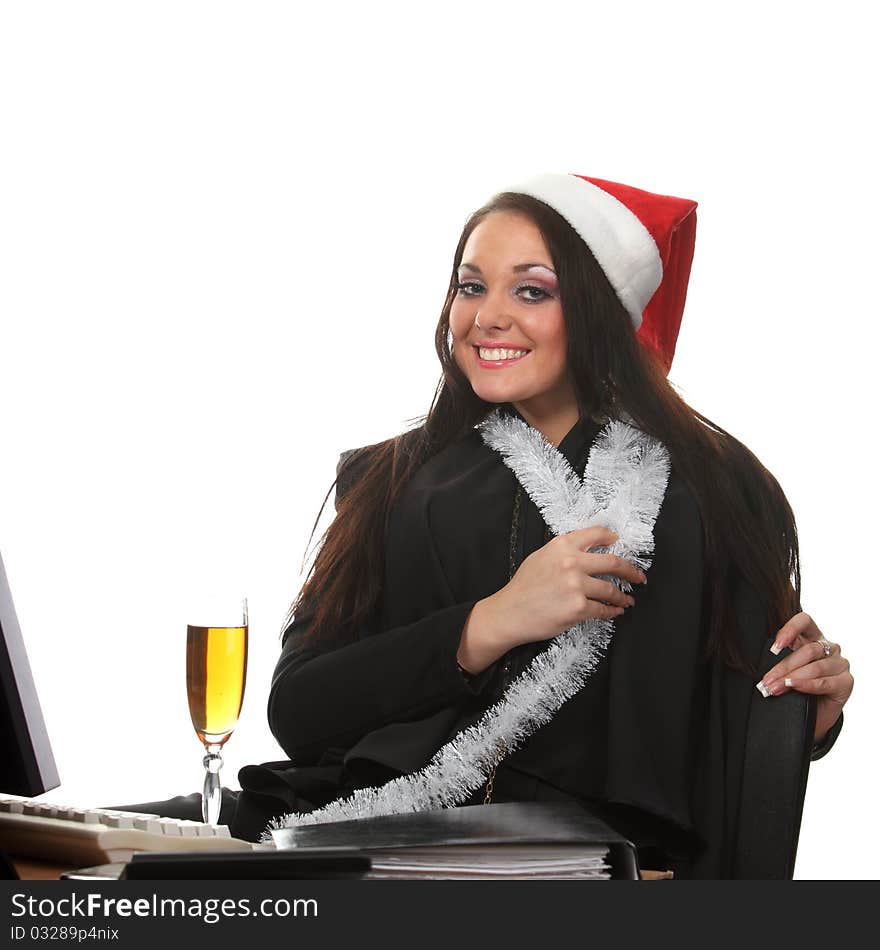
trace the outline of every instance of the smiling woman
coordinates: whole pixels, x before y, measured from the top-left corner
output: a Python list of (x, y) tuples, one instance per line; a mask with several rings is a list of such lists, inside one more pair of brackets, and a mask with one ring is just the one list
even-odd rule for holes
[[(757, 688), (766, 703), (790, 689), (818, 695), (814, 757), (824, 754), (837, 737), (853, 682), (848, 662), (801, 609), (795, 517), (778, 483), (744, 445), (684, 402), (667, 380), (682, 315), (695, 235), (695, 203), (579, 175), (544, 175), (498, 194), (470, 217), (460, 237), (434, 341), (443, 374), (423, 424), (387, 441), (343, 454), (336, 480), (336, 513), (291, 612), (269, 698), (269, 724), (291, 761), (244, 770), (242, 803), (256, 804), (260, 819), (295, 824), (497, 801), (566, 800), (586, 805), (637, 843), (642, 864), (694, 878), (738, 876), (735, 837), (748, 715)], [(782, 657), (759, 679), (767, 649)]]

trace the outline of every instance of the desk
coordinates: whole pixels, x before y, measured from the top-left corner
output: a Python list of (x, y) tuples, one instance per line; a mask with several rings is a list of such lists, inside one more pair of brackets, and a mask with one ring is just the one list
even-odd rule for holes
[[(62, 872), (73, 869), (69, 866), (61, 865), (54, 865), (50, 863), (27, 859), (16, 859), (12, 862), (21, 880), (59, 880)], [(641, 880), (668, 880), (673, 879), (673, 871), (659, 871), (642, 869), (640, 873)]]
[(34, 859), (16, 858), (10, 859), (21, 880), (59, 880), (62, 873), (72, 868), (68, 865), (59, 865)]

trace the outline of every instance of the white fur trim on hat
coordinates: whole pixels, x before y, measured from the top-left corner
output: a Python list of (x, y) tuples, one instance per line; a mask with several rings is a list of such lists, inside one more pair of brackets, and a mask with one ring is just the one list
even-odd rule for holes
[(663, 276), (661, 257), (653, 237), (637, 216), (619, 200), (598, 186), (575, 175), (563, 173), (543, 173), (500, 191), (529, 195), (549, 205), (567, 220), (589, 247), (630, 316), (636, 329), (641, 325), (643, 311), (660, 284)]

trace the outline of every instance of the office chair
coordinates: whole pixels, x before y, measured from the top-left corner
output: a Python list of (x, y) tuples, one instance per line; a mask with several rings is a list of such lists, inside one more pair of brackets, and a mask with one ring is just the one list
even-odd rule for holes
[[(755, 689), (749, 713), (733, 877), (740, 879), (791, 879), (793, 875), (815, 728), (816, 700), (814, 696), (791, 691), (768, 702)], [(769, 653), (769, 641), (761, 660), (761, 676), (782, 658)]]

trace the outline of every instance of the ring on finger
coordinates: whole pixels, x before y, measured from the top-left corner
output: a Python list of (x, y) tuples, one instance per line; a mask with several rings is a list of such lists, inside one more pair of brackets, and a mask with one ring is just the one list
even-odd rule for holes
[(826, 658), (831, 656), (832, 650), (831, 644), (824, 637), (820, 637), (817, 642), (822, 646), (823, 652)]

